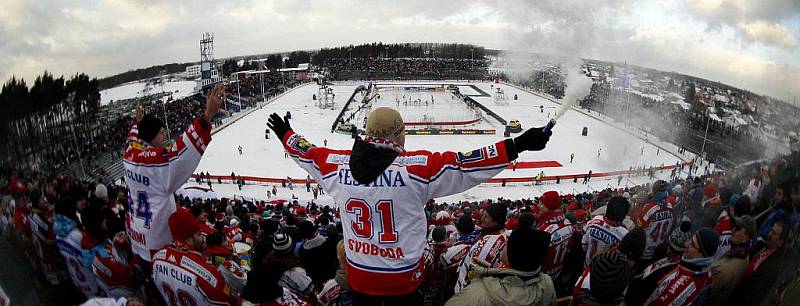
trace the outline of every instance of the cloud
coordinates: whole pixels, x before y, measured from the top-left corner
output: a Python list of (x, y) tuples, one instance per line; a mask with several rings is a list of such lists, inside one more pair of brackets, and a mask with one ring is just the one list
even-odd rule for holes
[(741, 22), (738, 26), (746, 35), (746, 37), (755, 41), (758, 41), (790, 49), (797, 47), (798, 43), (797, 39), (783, 24), (771, 23), (764, 21), (755, 21), (753, 22)]
[(798, 28), (793, 32), (783, 23), (792, 18), (800, 17), (800, 1), (794, 0), (684, 0), (687, 12), (699, 20), (706, 23), (711, 31), (720, 31), (726, 27), (736, 29), (746, 42), (759, 43), (780, 48), (793, 49), (797, 47), (797, 38)]
[(567, 57), (582, 57), (616, 61), (687, 73), (782, 97), (800, 94), (797, 52), (800, 0), (700, 0), (675, 3), (655, 0), (598, 0), (590, 2), (574, 0), (507, 1), (461, 0), (442, 2), (407, 0), (396, 2), (357, 0), (328, 1), (320, 0), (241, 0), (237, 1), (93, 0), (62, 1), (56, 0), (5, 0), (0, 16), (0, 78), (6, 79), (12, 75), (33, 78), (46, 69), (58, 75), (85, 72), (100, 77), (158, 64), (199, 60), (198, 40), (204, 31), (215, 33), (215, 54), (218, 58), (250, 54), (318, 48), (377, 41), (390, 42), (451, 42), (472, 43), (488, 47), (541, 52)]

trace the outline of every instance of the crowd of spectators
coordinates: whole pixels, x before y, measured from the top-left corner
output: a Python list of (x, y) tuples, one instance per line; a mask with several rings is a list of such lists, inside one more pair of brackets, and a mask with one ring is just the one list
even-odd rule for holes
[(384, 58), (361, 57), (357, 58), (330, 58), (321, 66), (329, 71), (331, 80), (355, 80), (378, 79), (400, 79), (404, 80), (417, 79), (435, 80), (440, 79), (482, 79), (486, 76), (489, 61), (484, 59), (458, 59), (436, 58)]
[[(528, 199), (491, 199), (453, 203), (427, 202), (429, 248), (433, 257), (419, 303), (427, 305), (549, 305), (557, 299), (560, 305), (663, 305), (757, 305), (768, 297), (773, 303), (785, 284), (777, 281), (797, 268), (797, 250), (790, 247), (797, 237), (798, 174), (800, 155), (796, 154), (739, 167), (727, 172), (681, 178), (632, 187), (562, 195), (552, 193)], [(250, 201), (225, 199), (193, 199), (177, 196), (175, 201), (196, 219), (205, 237), (204, 256), (224, 269), (229, 261), (248, 268), (247, 277), (231, 278), (229, 286), (238, 293), (237, 301), (264, 302), (292, 296), (300, 304), (349, 305), (345, 272), (339, 209), (314, 203)], [(0, 230), (27, 255), (50, 283), (72, 283), (68, 268), (69, 260), (60, 256), (55, 237), (69, 235), (65, 223), (83, 236), (77, 242), (91, 252), (92, 241), (110, 241), (109, 246), (125, 252), (124, 218), (129, 209), (126, 187), (80, 182), (74, 178), (6, 169), (0, 179)], [(146, 289), (149, 276), (132, 261), (119, 269), (131, 278), (124, 298), (154, 304), (154, 292)], [(592, 226), (609, 229), (599, 221), (615, 222), (628, 233), (591, 256), (586, 256)], [(664, 235), (651, 230), (644, 215), (653, 207), (660, 207), (674, 216)], [(540, 233), (568, 227), (563, 256), (547, 256), (555, 240)], [(505, 260), (475, 251), (500, 238)], [(101, 270), (90, 268), (103, 260), (98, 254), (96, 260), (87, 260), (87, 270), (102, 285)], [(667, 238), (653, 247), (651, 257), (643, 256), (651, 235)], [(542, 242), (529, 248), (512, 244), (516, 240)], [(120, 297), (119, 292), (98, 290), (96, 296)], [(251, 252), (240, 252), (233, 245), (247, 244)], [(549, 223), (553, 216), (563, 216), (560, 222)], [(499, 295), (492, 289), (504, 288), (506, 295)], [(490, 265), (488, 270), (477, 269), (479, 263)], [(540, 254), (519, 260), (520, 254)], [(686, 295), (666, 294), (669, 289)], [(71, 296), (81, 295), (77, 288)]]
[[(45, 161), (47, 166), (42, 168), (54, 173), (61, 169), (66, 169), (78, 161), (82, 161), (84, 170), (92, 177), (99, 179), (105, 183), (112, 181), (117, 178), (106, 177), (106, 169), (102, 157), (110, 153), (116, 158), (121, 158), (123, 145), (132, 121), (129, 113), (123, 112), (102, 119), (95, 127), (91, 128), (89, 134), (77, 133), (73, 135), (65, 135), (64, 140), (54, 144), (41, 154), (41, 158)], [(166, 133), (170, 136), (176, 136), (192, 121), (201, 110), (206, 98), (204, 94), (196, 94), (191, 96), (175, 100), (147, 102), (140, 102), (132, 101), (119, 107), (133, 108), (137, 103), (141, 103), (145, 110), (165, 122), (169, 129)], [(257, 77), (242, 79), (240, 85), (241, 99), (237, 99), (235, 95), (230, 95), (226, 104), (213, 120), (212, 125), (217, 126), (221, 125), (224, 118), (229, 117), (240, 111), (254, 106), (261, 95), (261, 79)], [(266, 74), (264, 81), (264, 88), (265, 98), (269, 99), (278, 95), (291, 88), (298, 86), (301, 82), (292, 76), (276, 74)], [(235, 87), (231, 87), (232, 93), (236, 93)], [(238, 100), (242, 102), (233, 103)], [(71, 169), (81, 169), (77, 167)]]
[(628, 124), (645, 128), (661, 138), (681, 145), (694, 151), (700, 151), (703, 147), (703, 137), (708, 126), (708, 140), (705, 147), (708, 158), (719, 164), (734, 164), (752, 159), (763, 154), (763, 146), (751, 145), (759, 142), (758, 135), (752, 133), (752, 129), (727, 125), (722, 122), (713, 120), (708, 116), (700, 114), (693, 114), (691, 110), (685, 109), (678, 104), (655, 100), (653, 97), (626, 91), (608, 82), (603, 81), (593, 84), (590, 94), (579, 103), (582, 107), (597, 111), (615, 118), (621, 118)]

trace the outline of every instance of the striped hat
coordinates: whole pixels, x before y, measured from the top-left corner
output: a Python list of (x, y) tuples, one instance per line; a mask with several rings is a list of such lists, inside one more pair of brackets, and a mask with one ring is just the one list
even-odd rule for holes
[(611, 303), (615, 304), (623, 299), (628, 283), (629, 277), (629, 264), (626, 256), (619, 252), (615, 251), (596, 255), (592, 259), (590, 278), (590, 295), (597, 301), (603, 303)]
[(284, 233), (275, 233), (273, 241), (273, 249), (278, 252), (283, 253), (288, 253), (292, 251), (292, 240), (290, 236)]

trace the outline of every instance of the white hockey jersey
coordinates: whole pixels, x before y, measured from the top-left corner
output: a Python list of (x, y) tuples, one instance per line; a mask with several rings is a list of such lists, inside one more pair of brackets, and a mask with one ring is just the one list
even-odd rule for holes
[(132, 251), (143, 259), (150, 262), (151, 255), (171, 242), (172, 238), (168, 226), (168, 217), (177, 210), (173, 193), (188, 180), (198, 164), (210, 140), (210, 125), (202, 119), (196, 119), (177, 139), (171, 148), (153, 147), (137, 139), (138, 128), (134, 125), (129, 136), (129, 142), (124, 155), (125, 179), (128, 189), (129, 208), (127, 213), (126, 228), (131, 241)]
[(90, 267), (86, 267), (84, 252), (79, 243), (78, 238), (80, 235), (76, 229), (71, 232), (70, 235), (62, 237), (60, 236), (56, 237), (59, 250), (64, 259), (71, 277), (74, 285), (83, 293), (85, 297), (90, 298), (95, 297), (98, 293), (98, 286), (94, 275)]
[[(470, 152), (450, 152), (434, 153), (427, 151), (402, 151), (393, 161), (373, 182), (359, 182), (354, 179), (350, 167), (351, 150), (335, 150), (315, 146), (294, 131), (289, 131), (282, 141), (285, 148), (298, 165), (309, 173), (340, 206), (345, 248), (348, 262), (347, 271), (349, 284), (354, 291), (372, 295), (405, 295), (416, 289), (422, 283), (425, 268), (423, 255), (427, 244), (424, 205), (429, 199), (462, 192), (494, 176), (507, 168), (509, 162), (504, 140)], [(366, 140), (377, 141), (376, 146), (387, 146), (386, 140)]]
[(628, 229), (622, 225), (616, 226), (612, 225), (606, 220), (604, 216), (594, 216), (584, 227), (584, 234), (581, 243), (586, 253), (585, 256), (584, 267), (590, 267), (592, 259), (595, 255), (609, 251), (611, 247), (618, 245), (628, 232)]

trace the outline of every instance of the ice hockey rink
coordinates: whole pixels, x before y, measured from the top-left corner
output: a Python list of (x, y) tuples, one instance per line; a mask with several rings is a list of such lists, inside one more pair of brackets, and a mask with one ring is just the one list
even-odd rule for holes
[[(273, 134), (266, 140), (267, 116), (274, 112), (283, 115), (291, 111), (291, 127), (317, 146), (322, 146), (327, 141), (328, 148), (349, 149), (353, 143), (352, 136), (331, 131), (333, 123), (348, 99), (359, 85), (368, 83), (348, 82), (330, 86), (335, 94), (335, 106), (322, 110), (311, 97), (319, 93), (319, 86), (313, 83), (298, 87), (275, 99), (215, 133), (195, 173), (207, 172), (213, 175), (230, 175), (232, 171), (238, 176), (303, 179), (308, 175), (290, 159), (285, 157), (283, 148)], [(682, 160), (677, 154), (675, 147), (627, 130), (607, 119), (599, 120), (594, 116), (572, 109), (558, 120), (546, 149), (538, 152), (522, 152), (518, 160), (520, 164), (534, 166), (503, 170), (496, 178), (533, 177), (543, 171), (546, 176), (587, 173), (590, 169), (594, 173), (627, 170), (631, 167), (673, 165)], [(457, 84), (462, 94), (468, 95), (507, 120), (518, 120), (524, 129), (545, 125), (560, 107), (558, 103), (509, 85), (486, 82), (443, 81), (439, 82), (420, 81), (419, 84)], [(441, 200), (450, 201), (503, 197), (510, 198), (524, 198), (537, 196), (547, 190), (560, 190), (564, 192), (581, 192), (617, 186), (617, 177), (606, 179), (594, 179), (588, 184), (563, 180), (558, 185), (551, 181), (540, 185), (520, 183), (502, 187), (498, 184), (485, 184), (460, 194), (447, 197)], [(496, 129), (495, 135), (444, 135), (406, 136), (406, 150), (453, 151), (469, 151), (502, 140), (504, 126), (483, 112), (479, 129)], [(395, 107), (406, 117), (418, 120), (423, 112), (437, 121), (470, 118), (476, 116), (469, 109), (458, 106), (463, 102), (448, 100), (446, 91), (432, 98), (442, 107), (426, 106), (422, 103), (404, 105), (394, 98), (407, 94), (423, 99), (431, 94), (392, 90), (380, 91), (381, 97), (375, 105)], [(266, 200), (266, 189), (272, 189), (272, 185), (260, 184), (245, 185), (241, 191), (233, 184), (217, 184), (215, 180), (212, 188), (216, 196), (241, 197)], [(279, 187), (278, 199), (296, 197), (303, 201), (312, 198), (301, 185), (296, 184), (294, 191)], [(645, 182), (647, 178), (625, 177), (620, 187)], [(498, 99), (497, 86), (505, 94), (505, 99)], [(588, 127), (588, 136), (581, 136), (582, 127)], [(330, 201), (329, 197), (316, 200), (321, 203)], [(185, 187), (199, 185), (192, 180)], [(534, 167), (542, 164), (549, 165), (543, 168)], [(570, 162), (570, 154), (574, 154), (574, 160)], [(401, 83), (414, 85), (413, 81)], [(242, 146), (242, 155), (237, 149)], [(669, 172), (658, 174), (669, 176)]]

